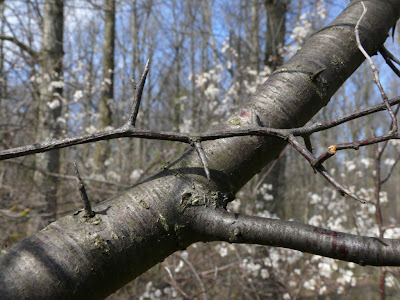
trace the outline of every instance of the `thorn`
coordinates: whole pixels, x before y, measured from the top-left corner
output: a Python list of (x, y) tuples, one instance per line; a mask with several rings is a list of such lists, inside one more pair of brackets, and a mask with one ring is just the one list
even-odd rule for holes
[(78, 183), (79, 183), (79, 189), (82, 201), (83, 201), (85, 213), (84, 217), (90, 218), (94, 216), (96, 214), (92, 211), (90, 202), (88, 197), (86, 191), (84, 184), (80, 176), (76, 162), (72, 163), (74, 164), (75, 171)]
[(134, 97), (132, 110), (128, 121), (127, 124), (129, 126), (135, 127), (135, 125), (141, 101), (145, 83), (146, 83), (147, 75), (149, 71), (150, 61), (150, 59), (148, 59), (140, 81), (139, 86), (137, 86), (135, 81), (132, 78), (132, 82), (134, 91)]
[(326, 70), (327, 70), (326, 68), (322, 68), (316, 71), (312, 74), (310, 75), (311, 81), (314, 81), (317, 77), (319, 75)]
[(204, 170), (206, 174), (207, 179), (210, 180), (210, 175), (208, 163), (205, 153), (201, 145), (200, 141), (195, 141), (192, 143), (196, 150), (199, 156), (204, 168)]
[(313, 153), (313, 148), (311, 142), (310, 136), (304, 136), (303, 138), (305, 143), (306, 149), (309, 151), (311, 152), (309, 153)]

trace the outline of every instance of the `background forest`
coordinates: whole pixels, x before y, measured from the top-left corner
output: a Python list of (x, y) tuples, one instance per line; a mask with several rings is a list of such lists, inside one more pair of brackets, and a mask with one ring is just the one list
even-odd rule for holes
[[(297, 51), (305, 39), (331, 21), (350, 1), (306, 0), (181, 0), (2, 0), (0, 7), (0, 149), (6, 149), (58, 137), (77, 136), (123, 125), (128, 117), (134, 92), (132, 78), (138, 82), (147, 60), (152, 61), (136, 126), (144, 129), (189, 132), (205, 131), (237, 107), (277, 68)], [(108, 298), (110, 299), (376, 299), (385, 291), (387, 299), (400, 296), (400, 274), (396, 268), (359, 267), (354, 264), (280, 248), (222, 243), (198, 243), (181, 252), (174, 254)], [(243, 188), (229, 206), (230, 211), (303, 222), (343, 232), (389, 238), (400, 238), (399, 218), (400, 212), (399, 168), (395, 168), (400, 156), (400, 141), (394, 140), (387, 143), (339, 153), (326, 164), (327, 168), (354, 193), (372, 203), (363, 205), (350, 199), (339, 196), (337, 191), (325, 181), (292, 149), (287, 147), (276, 160), (265, 168)], [(76, 146), (43, 154), (2, 161), (0, 165), (0, 247), (8, 247), (36, 232), (57, 218), (69, 214), (82, 206), (72, 162), (77, 163), (91, 201), (97, 203), (133, 185), (161, 168), (185, 150), (186, 146), (171, 142), (127, 138)], [(328, 121), (362, 108), (381, 102), (370, 67), (365, 63), (335, 95), (335, 107), (328, 105), (310, 122)], [(386, 132), (391, 124), (386, 113), (377, 113), (312, 136), (315, 151), (322, 153), (331, 143), (352, 141)], [(400, 94), (399, 83), (381, 57), (375, 56), (386, 91), (391, 96)], [(385, 44), (395, 54), (399, 53), (399, 37), (397, 33)], [(56, 24), (55, 31), (46, 31), (46, 24)]]

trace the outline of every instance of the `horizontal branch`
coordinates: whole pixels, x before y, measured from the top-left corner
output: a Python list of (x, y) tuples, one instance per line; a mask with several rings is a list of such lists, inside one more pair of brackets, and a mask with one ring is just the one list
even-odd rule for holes
[[(272, 136), (284, 139), (291, 134), (295, 136), (304, 136), (331, 128), (352, 120), (386, 109), (385, 104), (379, 104), (360, 111), (349, 114), (330, 122), (318, 123), (308, 126), (290, 129), (279, 129), (260, 127), (246, 127), (241, 129), (204, 133), (181, 133), (162, 131), (153, 131), (136, 129), (131, 127), (123, 126), (121, 128), (84, 135), (77, 137), (72, 137), (56, 140), (46, 141), (38, 143), (0, 151), (0, 160), (4, 160), (64, 148), (81, 144), (91, 143), (104, 140), (108, 140), (127, 137), (162, 140), (180, 142), (189, 144), (194, 140), (204, 141), (241, 136)], [(400, 96), (389, 100), (389, 105), (395, 105), (400, 103)]]
[(361, 140), (354, 142), (345, 143), (337, 144), (335, 145), (337, 150), (343, 150), (350, 149), (357, 150), (361, 147), (367, 146), (370, 145), (375, 144), (393, 139), (400, 139), (400, 135), (396, 134), (392, 134), (390, 133), (382, 136), (374, 137)]
[(64, 148), (81, 144), (91, 143), (104, 140), (108, 140), (126, 137), (130, 137), (171, 141), (180, 142), (190, 144), (195, 139), (201, 139), (202, 141), (213, 140), (230, 137), (256, 135), (262, 136), (266, 135), (281, 136), (286, 130), (269, 129), (265, 128), (246, 128), (238, 130), (216, 132), (200, 134), (179, 133), (163, 131), (157, 131), (141, 130), (133, 128), (122, 127), (120, 128), (81, 136), (43, 142), (11, 149), (4, 150), (0, 151), (0, 160), (2, 160), (39, 153), (41, 153), (57, 149)]
[(296, 222), (294, 222), (250, 216), (246, 216), (230, 213), (222, 209), (208, 209), (203, 213), (199, 214), (193, 221), (193, 228), (192, 229), (203, 236), (203, 241), (225, 241), (233, 243), (239, 243), (256, 244), (288, 248), (300, 251), (364, 265), (383, 266), (400, 266), (400, 240), (388, 239), (380, 239), (372, 237), (359, 236), (330, 230)]
[[(345, 123), (377, 112), (386, 110), (386, 104), (382, 103), (367, 108), (362, 110), (353, 112), (337, 119), (329, 122), (316, 123), (312, 125), (299, 128), (292, 129), (291, 133), (295, 136), (301, 136), (314, 133), (328, 129), (332, 128)], [(392, 106), (400, 103), (400, 97), (394, 97), (388, 101), (389, 105)]]

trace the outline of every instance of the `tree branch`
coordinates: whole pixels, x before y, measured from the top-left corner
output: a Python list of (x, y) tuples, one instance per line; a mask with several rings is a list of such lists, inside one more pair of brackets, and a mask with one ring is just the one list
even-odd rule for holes
[(392, 125), (390, 131), (390, 133), (392, 133), (396, 134), (398, 130), (398, 126), (396, 117), (393, 112), (388, 102), (388, 98), (386, 93), (380, 81), (379, 74), (372, 59), (362, 45), (360, 40), (359, 31), (359, 27), (361, 22), (368, 10), (363, 1), (360, 2), (363, 8), (363, 12), (360, 17), (356, 24), (355, 29), (356, 40), (357, 42), (358, 47), (369, 63), (373, 72), (374, 76), (374, 81), (378, 87), (380, 91), (383, 100), (385, 104), (389, 114), (392, 120)]
[(140, 106), (144, 87), (146, 80), (150, 65), (150, 60), (147, 60), (147, 62), (141, 78), (141, 80), (138, 87), (136, 87), (136, 85), (134, 81), (133, 80), (134, 90), (134, 97), (132, 109), (131, 114), (126, 125), (126, 126), (130, 126), (135, 127), (136, 121)]
[(224, 241), (232, 243), (243, 243), (282, 247), (356, 263), (361, 265), (386, 266), (400, 266), (400, 240), (386, 239), (380, 239), (373, 237), (367, 237), (338, 232), (305, 224), (280, 220), (234, 214), (221, 209), (215, 210), (207, 209), (199, 214), (193, 213), (194, 220), (192, 225), (192, 229), (202, 236), (202, 242), (215, 241)]
[(0, 39), (2, 40), (6, 40), (11, 42), (18, 46), (20, 49), (26, 52), (32, 56), (32, 58), (37, 59), (39, 56), (39, 52), (38, 52), (34, 50), (30, 47), (17, 39), (17, 38), (9, 36), (1, 35), (0, 34)]
[[(205, 178), (202, 164), (195, 150), (191, 149), (166, 168), (131, 189), (121, 193), (93, 208), (96, 213), (95, 218), (82, 218), (80, 214), (70, 215), (58, 220), (30, 238), (6, 250), (0, 257), (0, 293), (4, 298), (23, 299), (84, 299), (103, 298), (164, 259), (172, 253), (196, 241), (222, 239), (235, 242), (244, 241), (291, 247), (299, 242), (299, 250), (308, 251), (365, 264), (377, 264), (398, 265), (400, 249), (398, 241), (373, 239), (341, 234), (334, 235), (331, 231), (314, 232), (306, 225), (288, 226), (281, 222), (270, 222), (271, 226), (267, 226), (266, 221), (251, 217), (229, 216), (219, 215), (220, 219), (207, 219), (213, 208), (222, 208), (234, 194), (264, 166), (278, 156), (285, 143), (275, 138), (264, 137), (265, 133), (278, 137), (287, 130), (259, 128), (250, 134), (259, 136), (221, 139), (207, 142), (201, 140), (212, 175), (210, 182)], [(364, 59), (355, 42), (353, 28), (359, 17), (359, 1), (355, 0), (334, 21), (321, 31), (311, 36), (293, 58), (267, 79), (249, 99), (226, 120), (219, 125), (218, 132), (235, 130), (252, 123), (252, 111), (256, 112), (261, 124), (269, 124), (274, 128), (291, 128), (304, 126), (327, 102), (348, 77), (355, 71)], [(363, 22), (364, 46), (368, 52), (373, 53), (383, 44), (389, 30), (400, 16), (400, 0), (369, 0), (367, 16), (368, 22)], [(309, 74), (313, 74), (322, 68), (327, 69), (311, 81)], [(174, 139), (190, 142), (188, 138), (173, 134)], [(219, 223), (221, 232), (210, 230)], [(105, 137), (100, 133), (94, 136), (99, 140)], [(267, 235), (275, 229), (280, 235)], [(247, 128), (239, 135), (249, 135)], [(324, 247), (319, 251), (313, 242)], [(122, 132), (117, 130), (113, 138)], [(137, 134), (144, 131), (136, 131), (129, 134)], [(206, 235), (195, 234), (204, 231)], [(275, 226), (284, 226), (281, 230)]]
[[(382, 103), (347, 115), (330, 122), (316, 123), (312, 125), (298, 128), (288, 129), (279, 129), (260, 127), (243, 127), (240, 129), (233, 129), (209, 132), (210, 133), (180, 133), (161, 131), (153, 131), (136, 129), (128, 126), (123, 126), (120, 128), (76, 137), (72, 137), (56, 140), (40, 142), (38, 143), (0, 151), (0, 161), (13, 158), (30, 155), (73, 146), (81, 144), (91, 143), (104, 140), (108, 140), (127, 137), (131, 138), (133, 137), (137, 138), (152, 139), (180, 142), (190, 144), (195, 137), (203, 141), (207, 141), (231, 137), (246, 136), (272, 136), (284, 139), (290, 134), (297, 136), (304, 136), (331, 128), (352, 120), (381, 111), (386, 110), (386, 105)], [(391, 106), (400, 103), (400, 97), (396, 97), (388, 101)], [(387, 137), (386, 139), (395, 138), (393, 137)]]

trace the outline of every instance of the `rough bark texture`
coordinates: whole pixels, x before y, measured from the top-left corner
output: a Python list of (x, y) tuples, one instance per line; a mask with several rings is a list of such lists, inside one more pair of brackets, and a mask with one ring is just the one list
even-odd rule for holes
[[(103, 64), (102, 91), (99, 106), (99, 117), (98, 128), (103, 129), (108, 126), (111, 126), (112, 120), (111, 110), (109, 105), (113, 98), (114, 72), (114, 60), (115, 38), (115, 0), (105, 0), (104, 17), (105, 15), (103, 46), (103, 55), (102, 66)], [(109, 142), (96, 143), (94, 158), (96, 165), (100, 170), (104, 170), (104, 162), (110, 154)]]
[[(267, 18), (266, 47), (264, 64), (269, 67), (272, 71), (276, 71), (277, 67), (282, 65), (283, 61), (282, 50), (285, 42), (286, 26), (286, 21), (287, 7), (291, 1), (288, 0), (265, 0), (265, 6), (267, 13)], [(270, 173), (264, 181), (264, 182), (272, 184), (272, 189), (270, 193), (273, 197), (273, 198), (268, 209), (271, 213), (276, 213), (280, 218), (285, 219), (285, 207), (289, 203), (284, 198), (284, 194), (286, 190), (284, 179), (284, 175), (286, 166), (286, 156), (282, 156), (276, 161), (271, 162), (260, 175), (262, 175), (258, 177), (262, 178), (267, 170), (274, 164), (273, 168)], [(264, 195), (259, 195), (260, 200), (263, 201), (262, 196)]]
[[(307, 237), (309, 226), (296, 230), (298, 223), (274, 221), (275, 226), (266, 225), (270, 220), (240, 216), (240, 227), (234, 228), (235, 215), (220, 211), (239, 189), (244, 184), (267, 163), (276, 157), (284, 144), (272, 138), (252, 137), (237, 137), (202, 143), (211, 170), (211, 181), (207, 181), (202, 165), (195, 151), (189, 150), (175, 162), (147, 180), (94, 208), (96, 215), (93, 219), (85, 219), (82, 212), (59, 219), (40, 232), (4, 252), (0, 258), (0, 294), (6, 299), (93, 299), (106, 296), (175, 251), (186, 247), (192, 242), (204, 240), (228, 240), (232, 242), (253, 243), (282, 246), (363, 263), (351, 250), (340, 253), (334, 249), (357, 247), (366, 247), (371, 262), (380, 255), (383, 247), (396, 255), (383, 256), (379, 262), (400, 265), (400, 253), (398, 243), (382, 239), (382, 246), (369, 243), (369, 239), (340, 234), (339, 244), (331, 243), (332, 232), (319, 229), (320, 238), (307, 245), (299, 241), (301, 235)], [(276, 71), (248, 102), (238, 109), (220, 128), (234, 128), (251, 123), (256, 113), (263, 124), (284, 128), (301, 126), (314, 115), (362, 62), (363, 58), (355, 42), (354, 27), (362, 11), (360, 1), (354, 1), (334, 22), (311, 37), (301, 50), (284, 66)], [(385, 40), (389, 29), (393, 26), (399, 16), (400, 0), (383, 1), (379, 0), (366, 1), (369, 10), (361, 27), (361, 41), (369, 53), (375, 53)], [(327, 69), (314, 78), (313, 74), (322, 68)], [(282, 244), (282, 233), (291, 241)], [(213, 216), (207, 217), (209, 211)]]
[[(57, 119), (61, 116), (62, 101), (62, 80), (63, 38), (63, 0), (46, 0), (44, 4), (43, 33), (41, 51), (39, 57), (39, 68), (41, 81), (39, 95), (40, 93), (39, 103), (37, 103), (38, 123), (37, 125), (36, 140), (39, 141), (54, 139), (60, 136), (60, 128)], [(34, 176), (36, 185), (40, 187), (45, 202), (44, 213), (48, 216), (43, 218), (44, 223), (37, 226), (34, 230), (40, 229), (56, 220), (57, 202), (57, 177), (52, 176), (48, 176), (41, 172), (37, 171)], [(37, 155), (35, 163), (38, 170), (43, 170), (48, 173), (58, 173), (60, 165), (60, 150)]]

